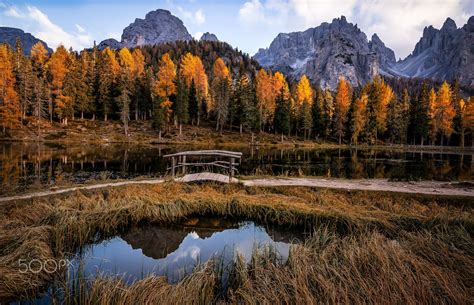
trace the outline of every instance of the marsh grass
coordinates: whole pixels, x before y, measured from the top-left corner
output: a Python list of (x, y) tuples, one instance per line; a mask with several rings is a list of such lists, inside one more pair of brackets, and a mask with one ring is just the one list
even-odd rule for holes
[(237, 185), (191, 185), (167, 183), (162, 185), (132, 186), (102, 190), (76, 192), (68, 195), (15, 202), (0, 207), (0, 300), (30, 296), (58, 275), (41, 273), (18, 273), (18, 259), (60, 259), (74, 253), (83, 246), (117, 234), (141, 223), (176, 223), (195, 216), (212, 216), (251, 220), (301, 228), (315, 232), (303, 245), (293, 245), (287, 263), (279, 262), (271, 251), (255, 252), (249, 265), (237, 258), (228, 277), (228, 285), (223, 294), (221, 280), (223, 274), (212, 260), (200, 266), (176, 285), (169, 284), (164, 277), (150, 275), (130, 285), (119, 278), (104, 276), (86, 282), (78, 281), (76, 288), (65, 292), (66, 304), (83, 304), (176, 303), (202, 304), (216, 302), (247, 303), (408, 303), (467, 303), (474, 298), (474, 244), (472, 240), (474, 218), (471, 199), (451, 199), (360, 191), (352, 192), (293, 187), (260, 188)]

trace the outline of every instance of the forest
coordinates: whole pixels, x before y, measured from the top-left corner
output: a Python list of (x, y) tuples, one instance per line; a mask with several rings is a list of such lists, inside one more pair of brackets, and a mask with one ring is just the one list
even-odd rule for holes
[(204, 122), (214, 125), (217, 133), (225, 129), (251, 133), (266, 132), (281, 135), (281, 139), (294, 136), (302, 140), (356, 145), (363, 144), (375, 145), (386, 144), (474, 146), (474, 102), (469, 92), (461, 89), (458, 82), (437, 84), (429, 80), (410, 80), (376, 77), (368, 84), (352, 88), (342, 75), (335, 91), (319, 88), (304, 75), (299, 79), (289, 79), (281, 73), (263, 69), (250, 57), (222, 42), (180, 42), (130, 49), (124, 48), (116, 51), (108, 48), (100, 50), (96, 47), (78, 52), (60, 46), (50, 55), (41, 42), (35, 44), (27, 56), (18, 40), (14, 49), (5, 44), (0, 45), (0, 132), (14, 139), (14, 130), (20, 128), (32, 128), (41, 136), (41, 122), (48, 121), (67, 126), (69, 120), (120, 120), (125, 136), (129, 133), (128, 122), (150, 120), (160, 139), (162, 131), (168, 128), (179, 128), (179, 135), (188, 124), (199, 126)]

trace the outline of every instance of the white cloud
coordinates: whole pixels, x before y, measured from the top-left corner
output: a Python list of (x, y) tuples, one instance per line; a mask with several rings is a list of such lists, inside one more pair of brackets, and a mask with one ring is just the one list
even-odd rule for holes
[(35, 6), (26, 6), (26, 9), (22, 10), (16, 7), (6, 5), (3, 14), (12, 18), (22, 19), (23, 29), (30, 28), (33, 35), (38, 38), (45, 41), (50, 47), (55, 48), (61, 44), (68, 48), (71, 47), (74, 49), (79, 50), (92, 45), (93, 40), (91, 36), (82, 26), (75, 24), (75, 31), (71, 32), (67, 32), (63, 28), (51, 21), (47, 15)]
[(7, 8), (4, 12), (4, 15), (8, 17), (19, 18), (23, 18), (25, 17), (17, 8), (12, 6), (12, 7)]
[(469, 12), (464, 10), (460, 2), (466, 2), (466, 0), (433, 0), (427, 1), (405, 0), (401, 2), (383, 1), (370, 2), (366, 1), (360, 1), (355, 11), (354, 18), (365, 33), (370, 37), (373, 33), (377, 33), (387, 46), (395, 50), (397, 57), (403, 58), (412, 52), (416, 44), (422, 35), (423, 27), (431, 25), (439, 29), (443, 24), (447, 17), (454, 19), (459, 27), (463, 25), (474, 11), (472, 4)]
[(206, 19), (204, 14), (202, 10), (203, 9), (200, 9), (196, 11), (194, 15), (195, 20), (196, 24), (200, 25), (204, 23)]
[(255, 0), (251, 0), (244, 3), (242, 7), (239, 10), (239, 19), (242, 24), (246, 26), (252, 26), (256, 25), (261, 24), (268, 26), (272, 26), (282, 24), (286, 22), (289, 8), (288, 3), (282, 0), (269, 0), (265, 1)]
[(81, 33), (86, 33), (86, 30), (81, 25), (77, 24), (75, 24), (75, 26), (78, 32)]
[(421, 36), (424, 26), (433, 25), (439, 29), (448, 16), (454, 19), (459, 27), (463, 25), (474, 12), (474, 2), (470, 0), (400, 0), (396, 1), (390, 0), (248, 0), (241, 7), (239, 11), (239, 19), (242, 25), (256, 27), (267, 27), (267, 30), (275, 30), (288, 32), (293, 31), (302, 31), (319, 25), (323, 22), (329, 22), (342, 15), (346, 16), (348, 21), (358, 25), (370, 38), (373, 33), (377, 33), (387, 46), (393, 49), (398, 56), (403, 58), (410, 53)]
[(198, 40), (202, 37), (203, 33), (204, 32), (196, 32), (193, 37), (197, 40)]
[(202, 9), (199, 9), (194, 12), (183, 9), (181, 6), (176, 7), (179, 13), (179, 16), (190, 21), (195, 24), (198, 25), (205, 23), (206, 19), (205, 15)]

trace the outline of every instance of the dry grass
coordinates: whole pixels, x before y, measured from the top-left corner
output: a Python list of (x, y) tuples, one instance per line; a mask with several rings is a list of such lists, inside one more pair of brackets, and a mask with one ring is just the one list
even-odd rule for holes
[(50, 279), (51, 275), (43, 274), (19, 273), (17, 261), (21, 258), (45, 260), (49, 258), (60, 259), (86, 243), (96, 241), (142, 222), (174, 223), (196, 215), (223, 216), (311, 228), (317, 231), (303, 246), (295, 246), (287, 264), (281, 266), (264, 255), (256, 255), (250, 267), (237, 263), (226, 300), (218, 294), (218, 274), (208, 265), (176, 285), (168, 285), (164, 278), (149, 277), (129, 286), (115, 278), (101, 278), (85, 285), (80, 293), (72, 292), (67, 303), (126, 304), (133, 300), (137, 303), (154, 303), (158, 300), (170, 303), (198, 303), (221, 302), (268, 303), (277, 301), (284, 303), (467, 303), (474, 298), (474, 259), (472, 235), (474, 231), (473, 200), (405, 196), (381, 193), (336, 191), (289, 187), (267, 188), (246, 188), (239, 185), (188, 185), (168, 183), (154, 186), (130, 186), (102, 191), (81, 192), (50, 198), (41, 198), (0, 206), (0, 300), (30, 294)]

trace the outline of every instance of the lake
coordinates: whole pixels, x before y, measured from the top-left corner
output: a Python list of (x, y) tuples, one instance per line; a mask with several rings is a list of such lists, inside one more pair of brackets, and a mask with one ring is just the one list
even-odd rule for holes
[(242, 163), (239, 167), (238, 175), (268, 175), (307, 176), (358, 179), (386, 178), (400, 180), (426, 180), (459, 181), (473, 180), (474, 165), (472, 152), (462, 153), (417, 152), (383, 149), (325, 149), (287, 148), (281, 149), (266, 147), (255, 148), (246, 146), (229, 148), (217, 146), (142, 146), (121, 144), (99, 145), (81, 144), (77, 145), (49, 144), (0, 143), (0, 195), (10, 194), (71, 184), (80, 184), (98, 181), (144, 177), (161, 177), (167, 174), (168, 161), (162, 155), (185, 150), (204, 149), (229, 149), (243, 152)]
[[(143, 224), (129, 228), (120, 234), (97, 243), (84, 246), (76, 253), (69, 257), (66, 280), (73, 287), (78, 279), (92, 280), (99, 276), (121, 277), (127, 284), (131, 284), (149, 275), (164, 276), (170, 284), (175, 284), (191, 273), (197, 266), (201, 266), (213, 258), (216, 262), (215, 267), (220, 277), (222, 293), (225, 293), (229, 277), (238, 256), (248, 265), (256, 252), (271, 254), (277, 264), (285, 264), (289, 256), (291, 244), (297, 244), (303, 242), (308, 233), (300, 229), (276, 226), (269, 224), (260, 224), (250, 221), (243, 221), (221, 218), (190, 217), (185, 222), (171, 225)], [(55, 300), (61, 303), (63, 296), (64, 282), (57, 283), (53, 281), (46, 290), (30, 299), (14, 301), (10, 304), (50, 304)]]

